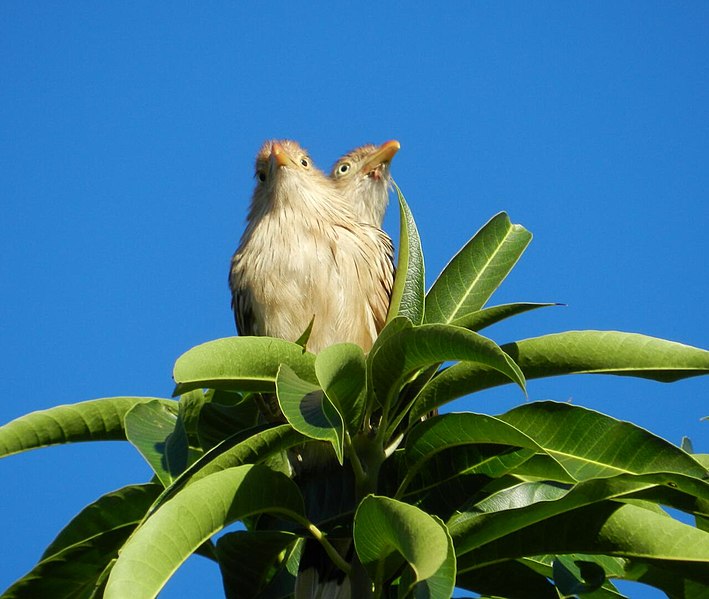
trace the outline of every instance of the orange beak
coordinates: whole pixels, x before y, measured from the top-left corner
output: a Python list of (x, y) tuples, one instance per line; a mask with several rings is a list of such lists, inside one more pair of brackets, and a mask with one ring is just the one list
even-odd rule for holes
[(277, 142), (273, 142), (271, 150), (271, 158), (275, 162), (277, 166), (285, 166), (289, 164), (290, 160), (289, 156), (281, 144)]
[(371, 172), (381, 165), (390, 162), (394, 156), (399, 150), (401, 146), (397, 140), (391, 140), (382, 144), (366, 161), (362, 168), (362, 172), (367, 173)]

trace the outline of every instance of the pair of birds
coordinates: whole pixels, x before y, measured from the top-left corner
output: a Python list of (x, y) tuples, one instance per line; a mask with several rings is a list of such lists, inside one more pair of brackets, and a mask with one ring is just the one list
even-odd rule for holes
[(229, 281), (236, 324), (240, 335), (264, 335), (296, 341), (312, 323), (307, 349), (316, 353), (333, 343), (352, 342), (368, 351), (386, 320), (394, 278), (393, 243), (381, 227), (388, 201), (391, 161), (401, 145), (393, 140), (378, 146), (366, 145), (349, 152), (336, 162), (329, 176), (316, 168), (306, 150), (292, 140), (266, 141), (256, 156), (255, 174), (256, 182), (247, 219), (247, 225), (239, 246), (232, 258)]
[[(257, 155), (255, 169), (256, 184), (247, 218), (247, 225), (239, 246), (232, 259), (229, 281), (236, 324), (240, 335), (264, 335), (295, 341), (312, 325), (306, 348), (316, 353), (334, 343), (354, 342), (367, 352), (385, 323), (394, 279), (393, 244), (381, 227), (388, 201), (391, 161), (400, 147), (398, 141), (389, 141), (380, 146), (366, 145), (351, 151), (336, 162), (329, 177), (315, 167), (308, 153), (293, 140), (265, 142)], [(295, 597), (352, 599), (352, 582), (333, 565), (318, 543), (306, 543), (295, 587)], [(289, 454), (295, 471), (307, 481), (307, 471), (322, 476), (337, 476), (328, 469), (336, 465), (333, 452), (323, 445), (309, 450), (291, 450)], [(277, 420), (280, 412), (272, 397), (256, 398), (263, 415), (269, 421)]]

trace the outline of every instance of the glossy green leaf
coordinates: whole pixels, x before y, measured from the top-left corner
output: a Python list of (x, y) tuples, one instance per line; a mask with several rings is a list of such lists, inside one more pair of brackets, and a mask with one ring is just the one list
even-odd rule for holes
[(561, 562), (579, 580), (581, 568), (578, 563), (591, 563), (598, 567), (604, 573), (606, 580), (601, 587), (593, 591), (584, 593), (582, 597), (592, 599), (628, 599), (613, 584), (609, 579), (627, 578), (626, 571), (629, 560), (610, 556), (574, 553), (562, 555), (544, 555), (521, 559), (517, 562), (551, 579), (555, 578), (554, 573), (554, 562)]
[(459, 327), (433, 324), (413, 327), (410, 324), (387, 338), (378, 348), (371, 361), (373, 391), (383, 405), (389, 404), (407, 379), (419, 369), (448, 360), (463, 360), (481, 363), (501, 373), (525, 389), (524, 377), (515, 363), (492, 341), (478, 334)]
[(387, 323), (399, 315), (405, 317), (415, 324), (419, 324), (423, 321), (424, 313), (424, 303), (425, 281), (424, 264), (420, 238), (411, 212), (400, 189), (394, 184), (398, 198), (400, 210), (400, 231), (397, 269), (387, 319)]
[[(535, 528), (539, 523), (550, 522), (557, 518), (568, 518), (569, 523), (574, 522), (572, 514), (579, 513), (588, 508), (593, 511), (595, 505), (607, 505), (609, 500), (626, 498), (643, 489), (658, 485), (661, 478), (654, 475), (636, 476), (621, 475), (613, 478), (590, 480), (571, 487), (545, 482), (522, 483), (499, 491), (477, 503), (468, 510), (452, 517), (448, 524), (458, 555), (497, 542), (504, 543), (506, 539), (512, 539), (525, 530)], [(562, 547), (550, 546), (544, 549), (524, 548), (523, 553), (506, 555), (509, 559), (545, 553), (595, 552), (586, 545), (566, 545)], [(580, 528), (584, 523), (579, 519), (577, 524)], [(627, 548), (633, 543), (628, 540)], [(568, 531), (570, 539), (573, 531)], [(603, 508), (602, 513), (609, 511)]]
[[(607, 374), (638, 377), (668, 382), (709, 373), (709, 351), (669, 341), (637, 334), (612, 331), (570, 331), (525, 340), (500, 346), (519, 366), (527, 380), (567, 374)], [(412, 418), (419, 417), (448, 402), (463, 396), (510, 382), (509, 378), (485, 364), (461, 362), (441, 372), (422, 390), (412, 410)]]
[(347, 343), (343, 343), (330, 346), (322, 350), (317, 356), (315, 363), (315, 369), (318, 381), (322, 389), (344, 419), (348, 432), (354, 436), (361, 428), (365, 405), (366, 393), (366, 365), (364, 353), (358, 345)]
[(178, 416), (182, 428), (188, 440), (187, 444), (194, 447), (198, 446), (198, 429), (200, 414), (204, 406), (208, 404), (213, 395), (213, 391), (209, 390), (205, 392), (203, 389), (195, 389), (180, 396), (178, 402)]
[(259, 412), (255, 401), (249, 397), (234, 405), (224, 405), (217, 403), (206, 403), (200, 411), (197, 430), (200, 445), (205, 451), (210, 449), (222, 441), (239, 432), (244, 431), (257, 425)]
[(437, 452), (468, 444), (496, 444), (527, 448), (542, 452), (542, 447), (530, 437), (505, 421), (489, 415), (465, 412), (445, 414), (430, 419), (420, 424), (412, 430), (407, 440), (405, 450), (409, 468), (416, 468), (419, 463), (428, 459)]
[(205, 454), (193, 464), (169, 487), (164, 492), (152, 507), (151, 512), (156, 510), (185, 486), (220, 471), (248, 464), (257, 464), (262, 463), (271, 457), (304, 442), (306, 437), (292, 428), (289, 424), (270, 427), (263, 425), (246, 431), (242, 431), (233, 435), (216, 446)]
[(176, 407), (178, 403), (172, 400), (148, 397), (114, 397), (91, 400), (69, 405), (65, 405), (34, 412), (18, 418), (0, 427), (0, 457), (6, 456), (33, 449), (72, 442), (118, 440), (125, 440), (123, 420), (126, 413), (136, 405), (156, 401)]
[(446, 535), (448, 545), (445, 559), (439, 568), (429, 577), (419, 582), (415, 582), (412, 570), (407, 569), (402, 576), (402, 580), (400, 584), (400, 588), (412, 588), (412, 595), (414, 599), (422, 599), (439, 598), (444, 599), (451, 597), (455, 586), (456, 574), (456, 562), (455, 549), (451, 538), (442, 520), (433, 515), (434, 520), (442, 527)]
[(294, 533), (279, 531), (237, 531), (222, 536), (218, 539), (216, 550), (227, 597), (248, 599), (257, 597), (260, 591), (267, 585), (285, 550), (299, 539)]
[(468, 329), (476, 332), (506, 319), (517, 315), (544, 307), (560, 306), (563, 304), (551, 303), (510, 303), (484, 308), (461, 316), (450, 322), (450, 324)]
[(162, 487), (156, 484), (146, 484), (127, 487), (105, 495), (82, 510), (60, 533), (45, 551), (39, 563), (27, 574), (5, 591), (2, 598), (13, 599), (32, 599), (40, 597), (67, 597), (90, 598), (112, 560), (117, 557), (118, 551), (140, 521)]
[[(659, 565), (675, 572), (677, 576), (701, 582), (709, 567), (709, 534), (675, 520), (666, 514), (635, 505), (608, 501), (603, 501), (534, 522), (512, 534), (494, 534), (498, 538), (466, 553), (458, 558), (461, 570), (492, 564), (501, 560), (521, 558), (527, 555), (577, 553), (596, 553), (627, 558)], [(466, 538), (457, 537), (454, 525), (451, 530), (457, 550), (466, 551), (459, 547), (456, 537), (465, 544)]]
[[(460, 450), (462, 446), (479, 444), (500, 446), (497, 450), (501, 453), (500, 459), (504, 462), (505, 452), (512, 448), (524, 448), (528, 451), (519, 455), (521, 463), (536, 453), (544, 450), (535, 441), (514, 427), (501, 420), (488, 415), (469, 413), (444, 414), (427, 420), (415, 427), (411, 432), (407, 440), (405, 449), (408, 466), (404, 480), (401, 484), (402, 488), (419, 473), (420, 469), (437, 454), (445, 452), (447, 456), (443, 461), (455, 464), (461, 456), (465, 457), (465, 452)], [(463, 463), (459, 472), (478, 472), (493, 475), (490, 469), (499, 460), (495, 460), (489, 455), (485, 454), (485, 459), (478, 465)], [(508, 468), (503, 468), (493, 474), (500, 477)], [(518, 462), (514, 461), (510, 466), (517, 467)]]
[[(431, 516), (414, 506), (385, 497), (371, 495), (362, 500), (355, 515), (354, 524), (354, 540), (357, 553), (362, 563), (372, 577), (376, 576), (377, 563), (398, 552), (414, 571), (413, 583), (422, 581), (444, 571), (450, 575), (451, 571), (444, 566), (448, 558), (449, 538), (445, 527)], [(450, 598), (450, 593), (440, 597)]]
[(74, 599), (92, 599), (103, 578), (104, 572), (116, 556), (130, 531), (112, 530), (90, 541), (69, 547), (40, 562), (26, 575), (17, 581), (2, 594), (3, 599), (32, 599), (44, 597), (70, 597)]
[(261, 392), (274, 392), (276, 376), (280, 364), (287, 364), (299, 377), (315, 383), (314, 361), (316, 356), (304, 351), (301, 346), (285, 340), (267, 337), (245, 337), (224, 338), (202, 344), (191, 349), (177, 359), (172, 376), (177, 384), (175, 394), (180, 394), (193, 389), (203, 388)]
[(511, 270), (522, 254), (531, 240), (532, 235), (520, 225), (515, 225), (511, 223), (506, 213), (502, 212), (495, 216), (474, 235), (471, 239), (453, 258), (444, 269), (426, 296), (425, 305), (425, 323), (449, 323), (461, 317), (481, 309)]
[(134, 534), (123, 547), (109, 577), (104, 596), (107, 599), (143, 599), (154, 598), (176, 570), (201, 544), (228, 524), (250, 515), (267, 512), (302, 521), (303, 513), (302, 499), (296, 485), (285, 476), (258, 465), (248, 465), (217, 472), (185, 488), (153, 514)]
[(166, 488), (186, 468), (188, 459), (188, 445), (186, 432), (177, 414), (163, 405), (159, 402), (155, 401), (144, 404), (140, 404), (131, 409), (125, 416), (126, 437), (130, 442), (141, 454), (151, 467), (162, 483)]
[(565, 559), (562, 557), (553, 561), (553, 575), (555, 584), (563, 597), (571, 597), (581, 594), (587, 594), (600, 589), (605, 582), (605, 573), (603, 569), (594, 562), (590, 561), (573, 560)]
[(151, 483), (137, 485), (131, 485), (105, 495), (96, 501), (87, 506), (66, 525), (44, 552), (41, 559), (46, 559), (72, 546), (87, 543), (100, 536), (114, 530), (124, 530), (126, 538), (132, 530), (142, 519), (162, 490), (162, 485)]
[(530, 437), (558, 462), (578, 481), (629, 473), (634, 474), (675, 473), (702, 480), (709, 480), (709, 472), (691, 456), (676, 446), (631, 423), (621, 421), (589, 409), (565, 403), (545, 401), (524, 404), (498, 417)]
[(285, 364), (279, 369), (276, 382), (276, 387), (279, 404), (284, 415), (293, 428), (308, 437), (328, 442), (332, 444), (340, 464), (343, 464), (344, 444), (344, 422), (341, 415), (320, 387), (300, 378)]

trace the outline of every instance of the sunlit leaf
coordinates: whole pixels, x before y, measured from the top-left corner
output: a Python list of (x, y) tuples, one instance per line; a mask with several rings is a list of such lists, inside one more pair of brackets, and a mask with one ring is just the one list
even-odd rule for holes
[(361, 428), (365, 405), (366, 391), (366, 365), (364, 353), (360, 347), (354, 344), (342, 343), (325, 348), (318, 354), (315, 363), (315, 368), (318, 381), (327, 396), (342, 416), (349, 432), (354, 436)]
[(125, 417), (126, 436), (131, 443), (141, 454), (151, 467), (162, 483), (166, 488), (186, 468), (188, 459), (188, 445), (186, 432), (177, 414), (168, 409), (158, 401), (137, 405), (128, 412)]
[(162, 487), (156, 484), (147, 484), (126, 487), (102, 497), (82, 510), (60, 533), (45, 551), (39, 563), (28, 573), (3, 593), (3, 599), (30, 599), (42, 597), (73, 597), (89, 599), (112, 560), (117, 557), (118, 551), (140, 521)]
[(287, 364), (299, 377), (315, 383), (314, 363), (315, 356), (303, 350), (301, 346), (285, 340), (266, 337), (229, 337), (201, 344), (191, 349), (177, 359), (172, 376), (177, 384), (175, 394), (180, 394), (193, 389), (202, 388), (266, 392), (274, 392), (276, 376), (280, 364)]
[(447, 325), (425, 325), (414, 327), (410, 325), (390, 335), (378, 348), (371, 360), (372, 383), (375, 394), (382, 404), (390, 403), (407, 378), (420, 369), (448, 360), (465, 360), (484, 364), (516, 383), (524, 390), (525, 386), (524, 378), (516, 364), (492, 341), (478, 334), (459, 327)]
[(285, 476), (258, 465), (233, 468), (212, 474), (185, 488), (166, 503), (147, 520), (124, 545), (109, 577), (104, 596), (107, 599), (123, 599), (128, 596), (133, 599), (154, 598), (177, 569), (201, 544), (230, 523), (253, 514), (267, 512), (281, 515), (287, 518), (302, 518), (303, 510), (302, 498), (295, 484)]
[(58, 444), (85, 441), (126, 440), (123, 421), (126, 413), (136, 405), (154, 401), (158, 401), (167, 406), (174, 406), (177, 410), (177, 402), (172, 400), (148, 397), (114, 397), (93, 400), (36, 411), (16, 419), (0, 427), (0, 457), (29, 450)]
[[(420, 582), (442, 572), (455, 576), (455, 569), (446, 568), (444, 565), (448, 559), (449, 538), (445, 527), (431, 516), (413, 506), (386, 497), (368, 496), (360, 504), (355, 515), (354, 532), (354, 539), (356, 550), (363, 565), (374, 575), (377, 563), (396, 553), (400, 554), (413, 570), (413, 583)], [(450, 592), (446, 595), (435, 595), (446, 599), (450, 598)], [(435, 587), (440, 590), (446, 586), (442, 584)]]
[(395, 282), (393, 287), (387, 322), (399, 316), (407, 317), (413, 324), (419, 324), (423, 321), (424, 313), (424, 303), (425, 277), (423, 256), (420, 239), (413, 216), (399, 188), (394, 184), (398, 196), (400, 211), (400, 229), (398, 259)]
[(488, 307), (463, 315), (451, 321), (450, 324), (468, 329), (474, 331), (478, 331), (511, 317), (534, 310), (545, 307), (559, 306), (562, 304), (552, 303), (512, 303)]
[[(566, 374), (608, 374), (646, 378), (664, 382), (668, 382), (709, 373), (709, 351), (673, 342), (638, 334), (612, 331), (571, 331), (524, 340), (500, 346), (519, 366), (527, 380)], [(412, 418), (417, 418), (448, 402), (471, 393), (511, 382), (508, 378), (488, 365), (472, 362), (462, 362), (448, 368), (435, 377), (421, 392), (412, 410)]]
[(341, 415), (319, 386), (299, 378), (285, 363), (278, 371), (276, 386), (279, 404), (284, 415), (294, 429), (311, 438), (326, 441), (332, 444), (339, 461), (342, 465), (344, 448), (344, 423)]
[(709, 472), (691, 456), (676, 446), (631, 423), (621, 421), (589, 409), (565, 403), (545, 401), (525, 404), (497, 417), (529, 436), (557, 461), (577, 480), (585, 480), (627, 473), (636, 474), (675, 473), (702, 480), (709, 480)]
[(425, 323), (448, 323), (482, 308), (492, 294), (506, 277), (520, 257), (531, 240), (532, 235), (520, 225), (515, 225), (511, 223), (506, 213), (502, 212), (494, 217), (476, 233), (473, 237), (451, 260), (436, 280), (426, 296), (425, 305)]

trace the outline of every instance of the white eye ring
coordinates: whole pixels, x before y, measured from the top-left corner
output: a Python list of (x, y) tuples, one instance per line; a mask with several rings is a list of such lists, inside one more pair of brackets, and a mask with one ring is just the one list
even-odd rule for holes
[(309, 166), (309, 162), (306, 158), (302, 158), (300, 162), (303, 167), (308, 168)]
[(338, 171), (340, 174), (344, 174), (349, 171), (350, 167), (350, 164), (348, 163), (344, 163), (339, 166)]

